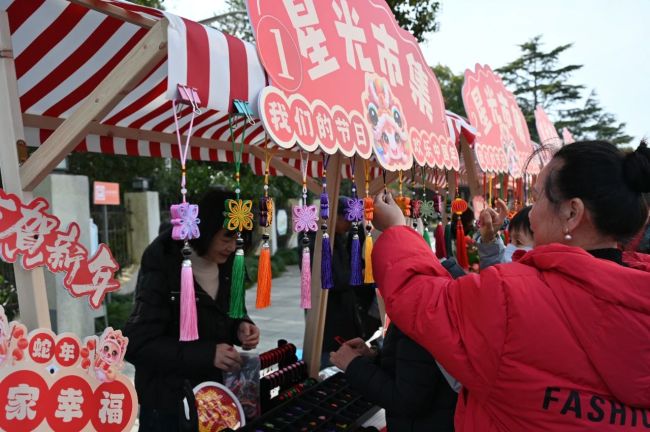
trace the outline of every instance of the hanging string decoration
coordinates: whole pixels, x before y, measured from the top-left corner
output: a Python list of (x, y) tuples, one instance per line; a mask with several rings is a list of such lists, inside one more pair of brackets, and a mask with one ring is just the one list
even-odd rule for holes
[(426, 173), (424, 165), (421, 169), (421, 194), (422, 199), (419, 202), (419, 215), (422, 219), (423, 231), (423, 237), (431, 249), (433, 246), (431, 236), (428, 226), (429, 226), (429, 220), (433, 220), (435, 213), (434, 202), (431, 200), (427, 200), (426, 193)]
[(363, 200), (364, 206), (364, 214), (366, 235), (364, 247), (364, 259), (365, 263), (364, 276), (364, 283), (369, 284), (374, 283), (374, 279), (372, 265), (372, 257), (373, 243), (372, 232), (373, 228), (372, 221), (374, 217), (374, 201), (370, 194), (370, 167), (368, 162), (364, 160), (365, 184), (365, 196)]
[[(188, 240), (199, 238), (200, 234), (199, 225), (200, 221), (198, 217), (199, 210), (198, 205), (188, 203), (186, 197), (187, 192), (186, 177), (186, 163), (194, 119), (200, 112), (200, 99), (195, 89), (178, 85), (178, 97), (171, 100), (181, 167), (181, 187), (182, 203), (172, 205), (170, 209), (172, 227), (172, 239), (184, 242), (181, 250), (182, 258), (181, 279), (180, 320), (179, 341), (193, 341), (198, 339), (198, 330), (195, 294), (192, 266), (190, 258), (192, 251)], [(182, 105), (188, 105), (191, 113), (190, 121), (185, 143), (182, 142), (178, 120), (183, 110)]]
[(411, 213), (410, 203), (411, 199), (408, 197), (403, 196), (403, 172), (400, 170), (398, 174), (399, 184), (399, 194), (395, 201), (402, 211), (405, 217), (410, 217)]
[(314, 205), (307, 205), (307, 171), (308, 155), (304, 157), (301, 150), (302, 197), (302, 201), (301, 205), (293, 206), (292, 210), (294, 231), (298, 233), (303, 233), (302, 242), (301, 290), (301, 308), (306, 309), (311, 309), (311, 266), (310, 251), (309, 247), (310, 241), (308, 234), (310, 232), (314, 232), (318, 230), (318, 208)]
[(258, 263), (258, 278), (256, 302), (256, 308), (261, 309), (270, 306), (271, 302), (272, 272), (271, 264), (270, 239), (269, 231), (272, 225), (274, 209), (274, 201), (269, 195), (269, 180), (270, 162), (272, 155), (268, 150), (268, 137), (265, 142), (265, 161), (264, 192), (259, 204), (259, 224), (263, 228), (262, 241), (263, 241)]
[(332, 251), (331, 244), (328, 232), (329, 208), (329, 199), (327, 191), (327, 183), (326, 179), (327, 173), (327, 167), (330, 159), (329, 155), (324, 154), (323, 159), (322, 182), (322, 192), (320, 198), (320, 216), (322, 220), (321, 228), (322, 232), (322, 247), (321, 270), (321, 285), (322, 289), (330, 289), (334, 287), (332, 271)]
[(351, 259), (351, 267), (350, 286), (359, 286), (363, 284), (362, 271), (361, 249), (359, 231), (359, 225), (363, 220), (365, 210), (364, 201), (358, 198), (357, 187), (355, 177), (355, 170), (356, 156), (352, 158), (351, 175), (352, 188), (351, 186), (352, 197), (347, 200), (345, 211), (345, 216), (348, 221), (352, 223), (352, 236)]
[(467, 251), (467, 247), (463, 225), (461, 216), (468, 208), (468, 203), (459, 196), (457, 185), (456, 193), (456, 197), (452, 203), (451, 208), (452, 212), (457, 215), (456, 228), (456, 239), (457, 259), (458, 263), (462, 268), (467, 269), (469, 268), (469, 261)]
[[(421, 217), (421, 211), (422, 201), (417, 199), (416, 194), (416, 189), (415, 185), (417, 184), (416, 175), (416, 168), (417, 167), (413, 166), (411, 171), (412, 177), (412, 188), (411, 192), (412, 196), (410, 202), (410, 207), (411, 221), (413, 229), (417, 231), (418, 227), (418, 221)], [(424, 179), (422, 179), (423, 183), (424, 185)]]
[(245, 293), (244, 284), (245, 274), (244, 241), (242, 234), (244, 230), (249, 231), (253, 229), (252, 200), (241, 200), (240, 171), (246, 128), (243, 128), (240, 143), (236, 142), (234, 132), (233, 115), (229, 117), (229, 124), (235, 167), (235, 175), (234, 173), (236, 199), (229, 199), (225, 201), (225, 215), (224, 227), (228, 230), (236, 232), (236, 249), (231, 278), (230, 304), (229, 309), (229, 316), (234, 319), (240, 319), (245, 317)]

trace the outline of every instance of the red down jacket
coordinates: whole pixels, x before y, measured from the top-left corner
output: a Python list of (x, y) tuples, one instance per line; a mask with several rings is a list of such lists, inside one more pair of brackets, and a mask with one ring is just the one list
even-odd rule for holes
[(376, 243), (372, 256), (375, 279), (385, 301), (388, 315), (405, 333), (427, 349), (447, 371), (465, 385), (457, 404), (456, 431), (611, 431), (650, 430), (650, 256), (640, 254), (626, 255), (627, 267), (594, 257), (581, 249), (557, 244), (537, 247), (518, 262), (491, 267), (476, 275), (468, 275), (453, 281), (418, 233), (407, 227), (394, 227), (385, 231)]

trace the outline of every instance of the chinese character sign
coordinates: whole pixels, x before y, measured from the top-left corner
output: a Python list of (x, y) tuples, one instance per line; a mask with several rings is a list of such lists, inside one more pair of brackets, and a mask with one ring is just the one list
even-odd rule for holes
[(459, 169), (458, 153), (447, 131), (443, 100), (439, 85), (433, 73), (426, 63), (413, 36), (399, 27), (385, 2), (381, 0), (358, 1), (348, 0), (257, 0), (248, 2), (249, 17), (256, 34), (258, 51), (272, 84), (261, 92), (259, 109), (261, 118), (269, 134), (280, 145), (288, 149), (296, 143), (309, 152), (319, 148), (330, 154), (339, 151), (348, 157), (356, 153), (366, 159), (374, 153), (381, 165), (390, 170), (409, 169), (415, 160), (418, 164), (453, 169)]
[(535, 122), (540, 142), (544, 146), (549, 146), (553, 150), (557, 150), (562, 146), (562, 142), (553, 123), (545, 112), (542, 106), (538, 105), (535, 111)]
[(477, 160), (482, 170), (492, 172), (506, 172), (515, 177), (521, 177), (526, 163), (533, 151), (526, 121), (512, 93), (506, 89), (500, 77), (493, 72), (489, 66), (482, 66), (477, 64), (474, 71), (466, 70), (462, 95), (465, 108), (471, 124), (477, 128), (478, 134), (475, 149)]
[(94, 336), (86, 338), (83, 343), (73, 334), (66, 333), (57, 335), (46, 329), (38, 329), (27, 334), (24, 326), (16, 322), (8, 323), (3, 309), (0, 305), (0, 431), (104, 431), (117, 432), (130, 431), (135, 421), (137, 410), (137, 396), (130, 380), (121, 374), (123, 359), (128, 341), (119, 330), (106, 329), (101, 337)]
[(113, 277), (119, 267), (106, 244), (101, 244), (95, 255), (91, 257), (86, 249), (79, 241), (80, 229), (78, 224), (72, 223), (65, 230), (61, 229), (59, 219), (45, 211), (50, 207), (44, 198), (37, 198), (28, 204), (23, 204), (17, 196), (0, 189), (0, 259), (13, 263), (21, 257), (21, 264), (25, 269), (30, 270), (40, 266), (45, 266), (52, 272), (57, 273), (61, 272), (66, 274), (63, 284), (73, 297), (87, 296), (92, 308), (99, 308), (106, 294), (120, 288), (119, 282)]

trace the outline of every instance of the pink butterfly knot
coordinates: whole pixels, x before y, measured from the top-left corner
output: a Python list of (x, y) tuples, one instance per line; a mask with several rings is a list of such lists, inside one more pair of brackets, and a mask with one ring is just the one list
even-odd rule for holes
[(200, 222), (198, 215), (199, 209), (197, 205), (186, 203), (171, 205), (171, 222), (173, 226), (172, 233), (172, 238), (175, 240), (187, 240), (199, 238), (200, 234), (198, 225)]

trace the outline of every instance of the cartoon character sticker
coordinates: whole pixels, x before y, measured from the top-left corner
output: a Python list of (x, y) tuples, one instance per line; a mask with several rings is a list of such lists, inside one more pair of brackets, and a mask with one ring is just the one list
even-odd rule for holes
[(94, 369), (97, 379), (103, 382), (109, 382), (114, 380), (117, 374), (121, 371), (124, 366), (123, 360), (125, 355), (128, 342), (127, 338), (123, 336), (121, 330), (114, 330), (111, 328), (107, 328), (102, 335), (98, 344), (94, 365)]
[(380, 76), (371, 74), (366, 74), (366, 89), (362, 96), (363, 111), (372, 130), (373, 146), (376, 155), (381, 165), (390, 170), (407, 169), (412, 166), (412, 151), (406, 131), (407, 127), (400, 101), (394, 96), (387, 80)]

